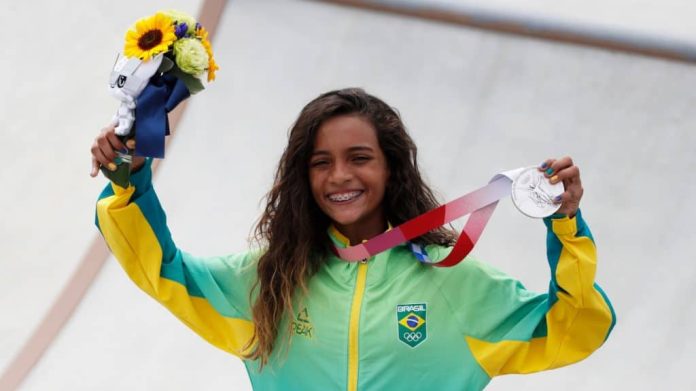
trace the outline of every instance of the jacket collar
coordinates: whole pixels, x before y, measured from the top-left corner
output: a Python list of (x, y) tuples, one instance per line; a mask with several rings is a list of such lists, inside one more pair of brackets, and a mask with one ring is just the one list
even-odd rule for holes
[[(367, 259), (368, 268), (366, 286), (378, 285), (391, 275), (398, 273), (403, 266), (403, 262), (395, 262), (398, 258), (403, 261), (403, 255), (410, 255), (410, 252), (405, 245), (399, 245)], [(331, 253), (327, 260), (325, 270), (332, 278), (343, 285), (354, 286), (356, 279), (358, 266), (361, 262), (347, 262), (339, 258), (335, 254)], [(332, 224), (327, 230), (327, 234), (335, 245), (342, 248), (348, 247), (350, 243), (349, 239), (344, 235)], [(388, 224), (388, 230), (392, 229), (392, 225)], [(417, 262), (415, 258), (412, 261)]]

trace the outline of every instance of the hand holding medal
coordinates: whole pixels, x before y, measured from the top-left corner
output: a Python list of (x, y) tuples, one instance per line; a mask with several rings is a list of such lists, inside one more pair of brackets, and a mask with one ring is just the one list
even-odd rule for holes
[(147, 157), (164, 158), (164, 139), (170, 132), (167, 114), (188, 97), (201, 91), (205, 88), (200, 78), (206, 72), (208, 82), (215, 80), (215, 72), (219, 69), (214, 59), (207, 31), (192, 16), (176, 11), (164, 11), (137, 21), (126, 33), (124, 51), (118, 56), (109, 80), (109, 92), (121, 102), (109, 128), (105, 128), (92, 145), (93, 158), (91, 175), (95, 177), (100, 165), (103, 174), (118, 185), (128, 187), (132, 163)]
[(579, 168), (574, 165), (571, 157), (567, 156), (557, 160), (555, 159), (548, 159), (542, 163), (538, 170), (544, 172), (545, 177), (549, 179), (549, 184), (558, 184), (562, 183), (565, 190), (562, 194), (558, 195), (559, 198), (554, 200), (555, 204), (560, 204), (560, 208), (555, 212), (573, 218), (579, 208), (579, 204), (584, 192), (581, 182)]

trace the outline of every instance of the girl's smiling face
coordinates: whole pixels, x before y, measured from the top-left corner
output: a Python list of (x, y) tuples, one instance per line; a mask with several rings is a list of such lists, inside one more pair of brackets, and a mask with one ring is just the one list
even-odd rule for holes
[(382, 202), (389, 173), (385, 156), (379, 145), (375, 129), (370, 122), (357, 115), (340, 115), (324, 121), (318, 130), (309, 164), (309, 178), (312, 194), (318, 206), (332, 221), (338, 230), (349, 238), (353, 245), (383, 232), (387, 226), (382, 206)]

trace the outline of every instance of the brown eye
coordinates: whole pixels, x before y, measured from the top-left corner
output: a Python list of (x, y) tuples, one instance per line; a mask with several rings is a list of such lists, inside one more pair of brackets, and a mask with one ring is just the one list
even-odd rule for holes
[(328, 161), (324, 160), (318, 160), (310, 162), (310, 167), (319, 167), (324, 166), (328, 164)]

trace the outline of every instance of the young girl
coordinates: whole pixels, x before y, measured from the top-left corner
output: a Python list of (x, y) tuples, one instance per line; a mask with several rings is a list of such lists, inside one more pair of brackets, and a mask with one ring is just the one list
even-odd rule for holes
[[(480, 390), (495, 376), (510, 373), (527, 373), (563, 366), (585, 358), (606, 340), (616, 320), (609, 300), (595, 283), (596, 253), (592, 236), (578, 209), (583, 192), (578, 169), (569, 158), (549, 159), (540, 166), (552, 183), (562, 181), (566, 188), (559, 213), (546, 219), (548, 259), (552, 275), (548, 294), (531, 293), (517, 281), (471, 257), (449, 269), (420, 264), (406, 243), (358, 263), (348, 263), (333, 255), (330, 247), (358, 244), (439, 205), (419, 174), (415, 147), (397, 113), (384, 102), (360, 89), (346, 89), (324, 93), (304, 107), (292, 129), (256, 232), (261, 250), (211, 258), (199, 258), (177, 248), (167, 227), (165, 215), (151, 182), (150, 160), (136, 159), (129, 188), (108, 184), (97, 202), (97, 225), (116, 258), (134, 282), (210, 343), (243, 359), (255, 390)], [(432, 262), (442, 259), (456, 240), (456, 233), (442, 227), (413, 240), (424, 248)], [(111, 127), (99, 134), (92, 148), (94, 177), (100, 165), (109, 166), (115, 157), (114, 150), (123, 148)]]

